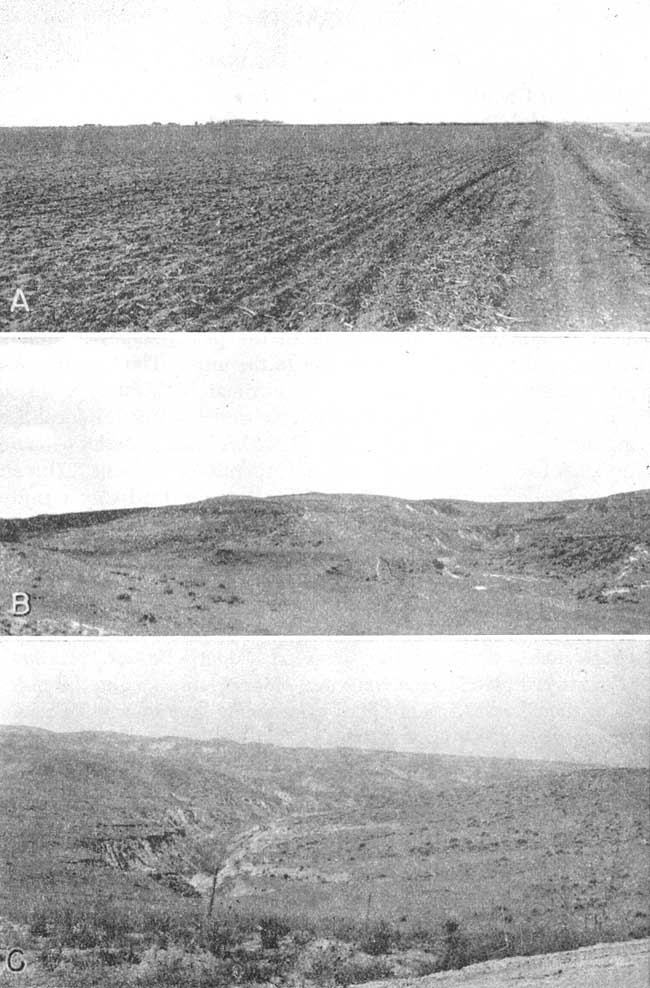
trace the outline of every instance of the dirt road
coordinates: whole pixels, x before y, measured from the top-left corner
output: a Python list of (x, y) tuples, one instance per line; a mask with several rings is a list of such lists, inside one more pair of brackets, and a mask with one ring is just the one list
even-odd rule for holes
[(648, 988), (650, 968), (650, 940), (645, 940), (599, 945), (566, 952), (528, 957), (517, 957), (470, 966), (459, 971), (429, 976), (416, 980), (376, 982), (364, 988), (385, 988), (389, 986), (435, 988), (439, 985), (455, 988), (470, 984), (474, 988), (507, 988), (511, 985), (517, 988), (535, 988), (551, 985), (555, 988)]
[(616, 147), (603, 149), (598, 142), (598, 134), (586, 129), (550, 128), (544, 141), (539, 143), (533, 183), (540, 207), (523, 243), (518, 294), (512, 310), (518, 328), (548, 330), (640, 330), (650, 328), (650, 200), (641, 170), (634, 168), (632, 162), (616, 156)]

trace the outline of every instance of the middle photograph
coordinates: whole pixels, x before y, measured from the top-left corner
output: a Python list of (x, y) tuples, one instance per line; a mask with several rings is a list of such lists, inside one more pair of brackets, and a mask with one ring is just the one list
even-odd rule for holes
[(648, 441), (650, 346), (648, 339), (560, 338), (361, 334), (164, 336), (61, 336), (29, 334), (0, 340), (2, 474), (0, 478), (0, 633), (14, 635), (159, 635), (646, 634), (650, 632), (650, 507)]

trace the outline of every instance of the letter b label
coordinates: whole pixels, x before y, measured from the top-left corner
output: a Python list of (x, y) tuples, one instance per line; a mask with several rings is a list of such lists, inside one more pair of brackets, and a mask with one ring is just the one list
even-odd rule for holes
[(24, 592), (15, 592), (12, 596), (12, 615), (21, 617), (29, 614), (31, 610), (30, 595)]

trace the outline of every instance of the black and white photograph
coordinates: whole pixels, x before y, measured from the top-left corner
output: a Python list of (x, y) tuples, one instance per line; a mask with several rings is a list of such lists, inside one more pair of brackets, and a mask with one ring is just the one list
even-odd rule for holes
[(650, 972), (650, 4), (645, 0), (13, 0), (0, 14), (0, 988), (649, 988)]
[(450, 331), (636, 332), (650, 327), (650, 5), (644, 0), (228, 0), (16, 0), (0, 9), (0, 331)]
[(4, 459), (0, 482), (0, 629), (7, 634), (122, 635), (347, 634), (647, 634), (650, 630), (650, 348), (643, 338), (550, 341), (533, 337), (397, 334), (192, 335), (89, 337), (69, 335), (4, 339), (0, 351), (0, 385), (5, 403), (0, 429)]
[(28, 655), (17, 641), (1, 653), (0, 816), (3, 835), (0, 928), (6, 961), (24, 974), (4, 981), (39, 988), (132, 988), (260, 986), (323, 988), (380, 982), (386, 988), (472, 985), (476, 988), (646, 988), (650, 950), (647, 801), (650, 682), (647, 640), (509, 639), (283, 639), (98, 641), (88, 662), (88, 642), (34, 642)]

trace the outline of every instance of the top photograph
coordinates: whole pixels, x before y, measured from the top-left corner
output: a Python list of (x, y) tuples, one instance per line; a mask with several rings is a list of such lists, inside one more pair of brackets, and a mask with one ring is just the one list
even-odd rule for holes
[(650, 331), (650, 6), (646, 0), (530, 0), (443, 0), (20, 0), (0, 13), (0, 332), (451, 332), (634, 333)]

